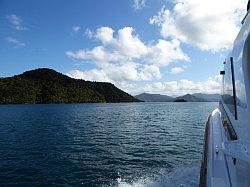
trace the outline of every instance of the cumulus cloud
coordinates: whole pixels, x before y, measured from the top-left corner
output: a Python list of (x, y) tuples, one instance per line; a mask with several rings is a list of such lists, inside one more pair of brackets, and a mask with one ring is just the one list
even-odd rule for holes
[(112, 28), (108, 27), (102, 27), (97, 29), (95, 37), (100, 40), (103, 44), (107, 44), (112, 43), (114, 30)]
[(21, 18), (14, 14), (10, 14), (12, 15), (7, 15), (6, 17), (9, 21), (10, 23), (16, 30), (21, 31), (27, 30), (28, 29), (24, 26), (23, 25), (23, 20)]
[(153, 65), (146, 65), (144, 66), (132, 63), (118, 64), (104, 63), (101, 68), (97, 68), (86, 71), (74, 70), (67, 73), (68, 76), (78, 79), (90, 80), (91, 81), (111, 82), (115, 84), (119, 82), (137, 81), (142, 80), (160, 79), (161, 75), (160, 71), (158, 67)]
[(13, 44), (18, 47), (23, 47), (27, 45), (25, 43), (20, 41), (15, 38), (11, 37), (6, 37), (8, 38), (5, 38), (7, 42), (11, 43), (12, 44)]
[(116, 31), (109, 27), (100, 27), (95, 32), (91, 32), (91, 37), (100, 42), (101, 45), (96, 46), (91, 49), (81, 49), (77, 51), (67, 51), (66, 55), (71, 58), (81, 60), (87, 63), (95, 64), (96, 68), (89, 71), (81, 71), (77, 70), (69, 72), (68, 75), (72, 77), (98, 81), (107, 81), (115, 83), (125, 81), (135, 81), (159, 79), (161, 78), (160, 67), (168, 65), (177, 61), (189, 61), (189, 57), (181, 50), (179, 41), (174, 39), (174, 40), (169, 41), (161, 39), (153, 44), (145, 44), (138, 36), (133, 33), (134, 29), (131, 27), (125, 27)]
[(146, 5), (146, 0), (133, 0), (133, 7), (136, 11), (137, 10), (144, 8)]
[[(89, 37), (100, 43), (91, 49), (80, 49), (76, 51), (67, 51), (66, 54), (69, 58), (83, 61), (83, 63), (90, 63), (96, 66), (92, 69), (83, 71), (79, 69), (73, 70), (67, 73), (67, 75), (74, 78), (94, 81), (111, 82), (121, 89), (129, 93), (134, 94), (145, 92), (154, 93), (158, 93), (177, 96), (188, 93), (195, 93), (199, 92), (208, 93), (220, 93), (220, 82), (219, 77), (210, 78), (206, 81), (200, 82), (184, 79), (176, 81), (166, 81), (161, 79), (162, 77), (160, 70), (161, 67), (165, 67), (177, 61), (185, 62), (190, 61), (188, 55), (183, 52), (181, 48), (181, 44), (182, 40), (179, 38), (170, 38), (160, 39), (149, 44), (146, 43), (141, 40), (132, 27), (125, 27), (116, 31), (109, 27), (101, 27), (94, 31), (86, 30), (90, 35)], [(179, 73), (185, 71), (185, 66), (181, 66), (171, 68), (170, 72), (175, 73)]]
[(171, 68), (170, 72), (174, 74), (177, 74), (185, 71), (186, 70), (182, 67), (175, 67)]
[(173, 62), (178, 61), (189, 61), (189, 57), (183, 52), (180, 46), (180, 42), (177, 40), (173, 40), (169, 41), (161, 39), (152, 45), (148, 45), (142, 42), (139, 37), (133, 34), (134, 29), (131, 27), (125, 27), (119, 30), (115, 36), (115, 32), (112, 28), (106, 27), (98, 28), (94, 36), (96, 39), (102, 43), (102, 45), (97, 46), (89, 50), (83, 49), (76, 51), (67, 51), (66, 54), (67, 56), (72, 58), (84, 60), (98, 64), (98, 63), (105, 62), (143, 62), (150, 65), (165, 66)]
[(154, 64), (158, 66), (166, 66), (170, 64), (171, 63), (178, 61), (190, 61), (190, 60), (187, 54), (184, 53), (181, 48), (180, 43), (178, 40), (174, 39), (170, 41), (159, 39), (157, 43), (155, 45), (151, 46), (149, 46), (147, 52), (148, 52), (146, 56), (146, 61), (152, 64)]
[(92, 70), (87, 71), (73, 70), (67, 73), (67, 75), (71, 77), (76, 79), (80, 79), (92, 81), (107, 82), (111, 82), (111, 81), (103, 70), (92, 69)]
[[(173, 96), (178, 96), (183, 95), (189, 93), (191, 94), (196, 93), (204, 93), (211, 94), (220, 93), (221, 87), (221, 76), (218, 75), (213, 77), (209, 77), (207, 81), (192, 81), (187, 79), (183, 79), (176, 81), (158, 81), (149, 83), (144, 81), (135, 82), (134, 80), (140, 76), (146, 76), (144, 80), (148, 80), (147, 73), (148, 69), (140, 71), (139, 72), (135, 70), (130, 72), (126, 72), (126, 75), (119, 71), (123, 71), (123, 66), (122, 68), (112, 67), (115, 69), (110, 69), (110, 71), (106, 71), (103, 69), (100, 70), (94, 69), (87, 71), (73, 70), (66, 74), (69, 76), (78, 79), (82, 79), (94, 81), (110, 82), (114, 84), (119, 88), (133, 95), (138, 94), (145, 92), (150, 93), (158, 93)], [(131, 77), (126, 80), (122, 76)], [(156, 75), (158, 74), (156, 69)], [(114, 76), (110, 76), (111, 73)], [(151, 72), (149, 75), (152, 76)]]
[(202, 0), (174, 0), (174, 8), (171, 10), (165, 7), (162, 8), (158, 13), (158, 14), (150, 18), (150, 23), (156, 25), (160, 27), (160, 32), (163, 38), (172, 38), (177, 39), (182, 42), (188, 44), (195, 46), (202, 50), (208, 50), (216, 52), (222, 50), (229, 49), (240, 28), (240, 22), (246, 12), (246, 8), (247, 0)]
[(173, 96), (178, 96), (183, 95), (189, 93), (191, 94), (196, 93), (204, 93), (211, 94), (220, 93), (221, 85), (220, 87), (221, 81), (221, 80), (220, 76), (214, 76), (216, 77), (211, 77), (206, 81), (201, 82), (201, 81), (197, 82), (185, 79), (184, 79), (177, 81), (168, 81), (160, 82), (146, 83), (142, 84), (136, 83), (120, 82), (115, 84), (115, 85), (133, 95), (145, 92), (150, 93), (158, 93)]

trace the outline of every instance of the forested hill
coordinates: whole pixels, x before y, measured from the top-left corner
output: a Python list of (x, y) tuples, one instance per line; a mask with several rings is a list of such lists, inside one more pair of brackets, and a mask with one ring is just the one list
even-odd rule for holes
[(139, 102), (139, 100), (119, 89), (110, 83), (100, 82), (93, 82), (76, 79), (74, 79), (50, 69), (44, 68), (33, 70), (25, 72), (22, 74), (11, 77), (4, 78), (0, 78), (0, 104), (11, 104), (34, 103), (85, 103), (108, 102)]

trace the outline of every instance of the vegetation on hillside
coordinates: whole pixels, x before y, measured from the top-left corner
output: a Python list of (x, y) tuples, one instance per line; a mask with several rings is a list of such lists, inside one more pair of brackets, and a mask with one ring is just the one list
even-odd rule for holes
[(86, 103), (109, 102), (136, 102), (141, 101), (119, 89), (110, 83), (97, 82), (93, 82), (76, 79), (74, 79), (50, 69), (44, 68), (33, 70), (25, 72), (22, 74), (11, 77), (5, 78), (0, 78), (0, 104), (12, 104), (35, 103)]

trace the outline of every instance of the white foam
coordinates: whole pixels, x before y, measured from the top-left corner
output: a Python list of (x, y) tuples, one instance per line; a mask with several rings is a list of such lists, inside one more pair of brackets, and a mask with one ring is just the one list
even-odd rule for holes
[(171, 172), (169, 172), (162, 170), (158, 175), (153, 178), (150, 178), (140, 179), (130, 184), (131, 183), (124, 182), (122, 178), (118, 178), (117, 181), (117, 186), (120, 187), (194, 187), (199, 186), (199, 172), (200, 168), (199, 165), (195, 165), (189, 166), (178, 167)]

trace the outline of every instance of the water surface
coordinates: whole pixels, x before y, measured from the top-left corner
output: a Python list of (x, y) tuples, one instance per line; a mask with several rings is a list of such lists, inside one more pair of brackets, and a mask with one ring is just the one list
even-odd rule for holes
[(62, 104), (40, 105), (0, 105), (0, 186), (6, 185), (13, 186), (46, 186), (50, 185), (67, 186), (168, 186), (198, 186), (200, 160), (203, 146), (204, 125), (210, 112), (217, 107), (218, 103), (126, 103), (122, 104)]

